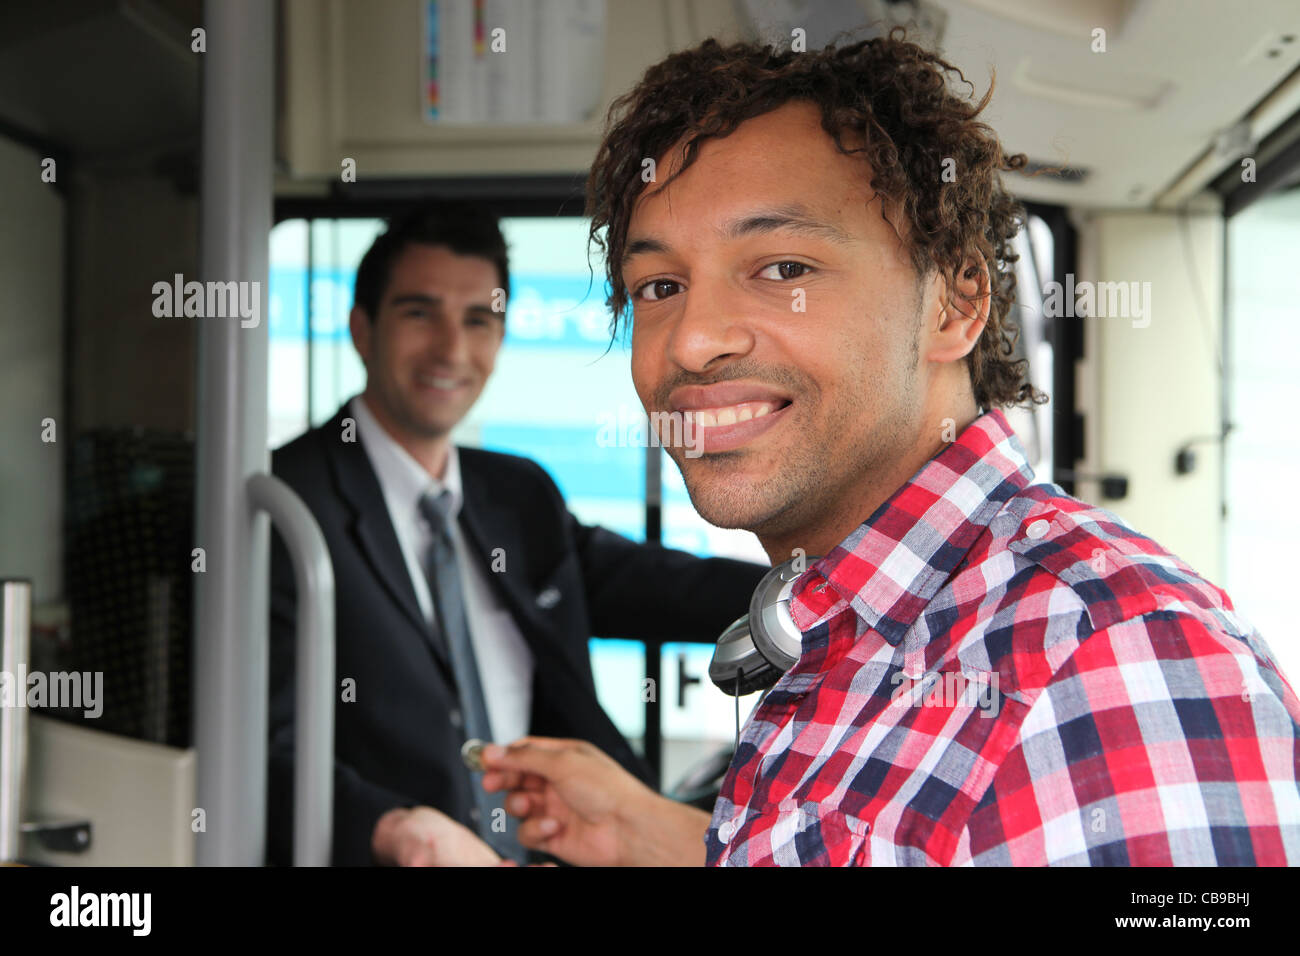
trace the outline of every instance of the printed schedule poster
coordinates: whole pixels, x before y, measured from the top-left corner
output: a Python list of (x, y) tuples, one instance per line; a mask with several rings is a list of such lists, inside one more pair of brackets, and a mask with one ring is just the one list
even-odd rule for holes
[(598, 105), (604, 78), (605, 0), (426, 0), (421, 101), (425, 120), (440, 125), (568, 124), (587, 121)]

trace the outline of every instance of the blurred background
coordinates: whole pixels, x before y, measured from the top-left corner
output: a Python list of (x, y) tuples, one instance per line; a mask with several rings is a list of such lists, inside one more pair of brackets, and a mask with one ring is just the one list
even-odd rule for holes
[[(274, 448), (328, 417), (365, 382), (346, 327), (356, 266), (386, 217), (430, 196), (482, 199), (502, 214), (513, 274), (505, 345), (490, 385), (456, 436), (458, 443), (529, 455), (547, 467), (579, 519), (700, 554), (765, 559), (752, 535), (710, 527), (694, 513), (677, 470), (660, 450), (599, 438), (641, 420), (624, 342), (610, 340), (602, 262), (589, 256), (581, 193), (608, 104), (662, 56), (710, 37), (788, 39), (797, 26), (814, 49), (843, 29), (901, 24), (963, 69), (979, 97), (997, 77), (986, 121), (1031, 167), (1006, 179), (1030, 213), (1018, 243), (1020, 351), (1050, 403), (1012, 415), (1039, 477), (1112, 510), (1227, 590), (1291, 675), (1300, 674), (1300, 637), (1290, 605), (1290, 555), (1300, 537), (1300, 514), (1288, 498), (1299, 482), (1300, 322), (1294, 285), (1300, 237), (1300, 12), (1289, 0), (820, 0), (285, 0), (272, 1), (274, 79), (263, 91), (274, 121), (266, 311), (265, 447)], [(202, 203), (204, 85), (223, 81), (205, 72), (205, 6), (198, 0), (8, 0), (0, 9), (0, 575), (32, 581), (31, 668), (105, 672), (103, 715), (48, 709), (30, 718), (30, 805), (44, 818), (94, 821), (90, 846), (32, 841), (31, 858), (89, 863), (192, 863), (195, 795), (193, 549), (202, 346), (198, 321), (154, 315), (154, 283), (199, 275), (202, 218), (223, 213)], [(706, 678), (711, 645), (591, 642), (601, 703), (669, 785), (734, 736), (734, 706)], [(1058, 315), (1043, 300), (1083, 282), (1151, 283), (1149, 316)], [(484, 50), (481, 31), (499, 23), (512, 39), (507, 57)]]

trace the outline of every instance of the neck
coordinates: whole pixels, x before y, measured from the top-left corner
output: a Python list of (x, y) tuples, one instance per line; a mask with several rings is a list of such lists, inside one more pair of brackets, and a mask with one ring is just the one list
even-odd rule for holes
[(361, 396), (367, 408), (387, 434), (433, 477), (442, 481), (445, 474), (450, 445), (450, 435), (446, 434), (431, 437), (415, 434), (401, 427), (374, 395), (368, 386)]
[[(938, 410), (925, 413), (918, 421), (915, 440), (909, 451), (868, 474), (862, 475), (833, 502), (810, 520), (802, 522), (798, 527), (772, 533), (756, 532), (760, 542), (774, 566), (790, 559), (801, 549), (808, 558), (827, 555), (858, 528), (886, 501), (918, 472), (930, 460), (950, 444), (979, 414), (969, 391), (964, 399), (945, 403)], [(954, 423), (945, 428), (948, 418)]]

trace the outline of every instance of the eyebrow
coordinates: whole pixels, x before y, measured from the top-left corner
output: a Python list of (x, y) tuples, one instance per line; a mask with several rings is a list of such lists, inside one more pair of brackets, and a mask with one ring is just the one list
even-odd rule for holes
[(395, 306), (408, 304), (435, 305), (441, 304), (441, 299), (422, 294), (414, 293), (409, 293), (395, 296), (390, 300), (389, 304)]
[[(409, 304), (432, 306), (439, 306), (443, 303), (441, 298), (418, 293), (406, 293), (392, 298), (389, 303), (393, 307)], [(466, 312), (484, 312), (496, 315), (502, 314), (492, 309), (490, 305), (482, 303), (473, 303), (466, 307)]]
[[(796, 234), (843, 244), (852, 243), (855, 239), (837, 225), (819, 218), (803, 205), (794, 203), (757, 211), (723, 224), (717, 232), (723, 239), (730, 241), (780, 230), (790, 231)], [(628, 242), (622, 260), (623, 264), (636, 255), (648, 253), (668, 253), (671, 247), (665, 241), (652, 237), (639, 237)]]

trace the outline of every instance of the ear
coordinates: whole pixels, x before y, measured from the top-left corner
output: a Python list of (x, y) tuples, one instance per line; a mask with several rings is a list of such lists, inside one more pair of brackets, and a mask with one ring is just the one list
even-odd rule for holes
[(371, 340), (373, 333), (373, 323), (365, 311), (358, 306), (354, 306), (350, 311), (349, 325), (352, 341), (364, 365), (369, 366), (369, 358), (371, 350)]
[(963, 262), (954, 282), (945, 279), (940, 282), (938, 315), (930, 326), (930, 345), (926, 359), (933, 362), (951, 362), (963, 359), (971, 352), (988, 322), (991, 301), (989, 271), (983, 259), (970, 258)]

